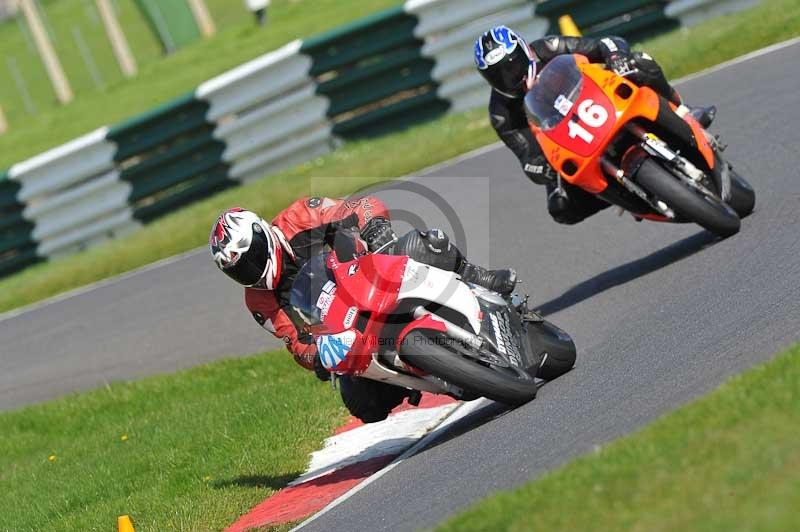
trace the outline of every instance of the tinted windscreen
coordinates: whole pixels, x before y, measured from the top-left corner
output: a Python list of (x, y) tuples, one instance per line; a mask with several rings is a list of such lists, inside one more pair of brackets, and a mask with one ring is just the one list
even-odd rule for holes
[(306, 263), (297, 275), (292, 286), (290, 298), (290, 303), (297, 311), (305, 322), (309, 325), (319, 325), (322, 321), (322, 310), (317, 303), (328, 297), (332, 298), (335, 285), (333, 274), (326, 266), (327, 253), (313, 258)]
[(553, 129), (568, 115), (582, 89), (583, 77), (572, 54), (557, 57), (547, 64), (526, 96), (524, 101), (527, 118), (543, 130)]

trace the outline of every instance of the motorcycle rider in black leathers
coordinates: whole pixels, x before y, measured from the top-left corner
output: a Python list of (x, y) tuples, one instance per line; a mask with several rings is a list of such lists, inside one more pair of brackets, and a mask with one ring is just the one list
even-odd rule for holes
[(582, 54), (592, 62), (606, 64), (608, 68), (640, 85), (649, 87), (679, 107), (678, 114), (690, 113), (706, 128), (713, 119), (717, 108), (690, 108), (683, 105), (681, 97), (666, 79), (662, 70), (652, 57), (642, 52), (631, 52), (628, 43), (620, 37), (588, 38), (561, 36), (549, 36), (532, 41), (530, 45), (512, 30), (504, 26), (498, 26), (481, 35), (475, 43), (475, 62), (479, 72), (492, 86), (489, 108), (490, 120), (499, 137), (518, 158), (527, 177), (535, 183), (545, 186), (548, 194), (548, 211), (557, 223), (573, 225), (609, 206), (608, 203), (581, 189), (561, 180), (547, 161), (529, 127), (524, 109), (524, 96), (531, 87), (538, 72), (552, 59), (562, 54)]

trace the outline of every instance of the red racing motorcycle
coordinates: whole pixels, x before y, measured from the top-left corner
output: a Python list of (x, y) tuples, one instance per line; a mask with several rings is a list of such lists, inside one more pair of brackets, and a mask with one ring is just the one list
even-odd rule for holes
[(535, 377), (549, 381), (571, 370), (576, 357), (575, 345), (569, 335), (527, 308), (526, 302), (515, 297), (510, 301), (487, 289), (463, 282), (457, 274), (418, 262), (406, 256), (375, 254), (341, 258), (334, 251), (310, 260), (297, 275), (291, 293), (291, 304), (304, 322), (304, 328), (314, 336), (322, 364), (334, 374), (356, 376), (415, 390), (448, 395), (465, 401), (484, 397), (510, 405), (516, 405), (532, 400), (538, 391)]

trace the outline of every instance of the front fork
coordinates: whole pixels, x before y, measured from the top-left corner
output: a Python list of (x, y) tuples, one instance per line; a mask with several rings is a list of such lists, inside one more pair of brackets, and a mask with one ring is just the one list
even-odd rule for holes
[[(730, 199), (730, 177), (728, 164), (715, 152), (718, 160), (720, 176), (719, 183), (720, 193), (716, 194), (707, 188), (703, 182), (707, 175), (677, 152), (675, 152), (663, 141), (637, 124), (630, 121), (625, 127), (633, 135), (641, 141), (640, 146), (648, 155), (659, 159), (675, 170), (674, 175), (687, 185), (702, 194), (727, 201)], [(625, 171), (618, 167), (604, 155), (600, 162), (603, 171), (612, 176), (625, 188), (647, 203), (655, 210), (669, 219), (675, 219), (675, 212), (662, 201), (653, 199), (640, 187), (626, 175)], [(635, 174), (636, 167), (630, 173)]]
[(600, 161), (602, 170), (608, 175), (613, 176), (618, 183), (627, 190), (635, 195), (657, 212), (671, 220), (675, 219), (676, 216), (673, 210), (662, 201), (658, 200), (654, 201), (647, 192), (627, 176), (625, 172), (604, 155)]

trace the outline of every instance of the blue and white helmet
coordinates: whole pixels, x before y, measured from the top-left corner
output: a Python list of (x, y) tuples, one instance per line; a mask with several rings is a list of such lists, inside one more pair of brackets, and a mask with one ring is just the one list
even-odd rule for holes
[(506, 26), (497, 26), (484, 33), (475, 41), (475, 64), (481, 74), (496, 91), (505, 96), (512, 98), (521, 98), (527, 90), (529, 81), (534, 81), (536, 73), (536, 57), (525, 40), (515, 32)]

